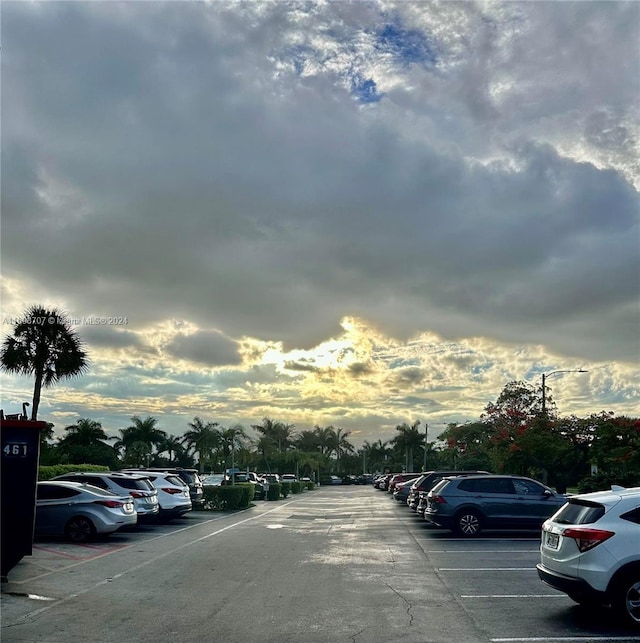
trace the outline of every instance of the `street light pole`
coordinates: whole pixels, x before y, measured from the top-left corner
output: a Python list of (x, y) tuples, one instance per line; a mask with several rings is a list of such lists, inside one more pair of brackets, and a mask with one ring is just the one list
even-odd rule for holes
[(425, 472), (427, 467), (427, 453), (428, 431), (428, 424), (429, 423), (425, 422), (425, 438), (424, 453), (423, 472)]
[(585, 373), (589, 371), (581, 369), (577, 369), (573, 370), (559, 370), (548, 373), (542, 373), (542, 412), (546, 417), (546, 379), (552, 376), (565, 373)]

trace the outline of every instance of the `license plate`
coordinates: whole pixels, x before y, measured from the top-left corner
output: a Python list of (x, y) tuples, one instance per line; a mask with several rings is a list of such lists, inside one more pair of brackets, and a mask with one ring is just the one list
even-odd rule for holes
[(559, 537), (557, 534), (551, 533), (547, 533), (546, 538), (546, 546), (551, 549), (558, 549), (559, 541)]

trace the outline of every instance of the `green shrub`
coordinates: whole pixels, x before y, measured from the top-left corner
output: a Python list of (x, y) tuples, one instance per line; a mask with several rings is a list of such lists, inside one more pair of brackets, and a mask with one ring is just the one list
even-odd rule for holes
[(267, 500), (279, 500), (281, 493), (282, 489), (282, 485), (279, 483), (270, 483), (269, 487), (269, 491), (267, 493)]
[(588, 493), (596, 491), (601, 491), (610, 489), (613, 484), (625, 487), (631, 487), (640, 486), (640, 473), (626, 472), (621, 473), (607, 472), (602, 472), (595, 475), (584, 478), (578, 484), (578, 493)]
[(239, 483), (234, 485), (228, 485), (217, 487), (204, 487), (204, 507), (206, 510), (219, 511), (228, 511), (248, 508), (253, 499), (254, 491), (254, 485), (249, 483)]
[(53, 478), (66, 473), (81, 472), (106, 472), (110, 471), (109, 467), (101, 465), (85, 464), (57, 464), (59, 465), (40, 466), (38, 473), (38, 480), (42, 481), (49, 480)]
[(303, 483), (298, 481), (295, 481), (291, 483), (291, 493), (294, 494), (298, 494), (302, 493), (304, 489), (304, 485)]
[(309, 480), (310, 481), (307, 481), (303, 484), (306, 484), (306, 489), (309, 490), (314, 490), (315, 488), (315, 484), (313, 481)]
[(291, 492), (291, 483), (289, 482), (281, 482), (281, 494), (285, 499)]

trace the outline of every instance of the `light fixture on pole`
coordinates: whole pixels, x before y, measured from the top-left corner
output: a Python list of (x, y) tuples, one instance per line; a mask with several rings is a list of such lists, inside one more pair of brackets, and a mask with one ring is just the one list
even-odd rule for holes
[(572, 370), (559, 370), (548, 373), (542, 373), (542, 411), (545, 416), (546, 414), (546, 379), (552, 376), (565, 373), (585, 373), (589, 371), (582, 369), (576, 369)]

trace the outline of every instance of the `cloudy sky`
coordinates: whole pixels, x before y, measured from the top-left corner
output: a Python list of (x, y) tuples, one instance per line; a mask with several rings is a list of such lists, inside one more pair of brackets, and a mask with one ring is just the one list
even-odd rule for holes
[[(44, 392), (39, 418), (54, 422), (59, 434), (80, 416), (99, 420), (112, 436), (135, 415), (154, 415), (163, 429), (180, 436), (195, 415), (227, 426), (256, 424), (265, 417), (293, 424), (297, 430), (332, 425), (349, 430), (353, 444), (393, 437), (397, 423), (428, 422), (432, 439), (449, 422), (474, 421), (512, 379), (539, 385), (542, 373), (583, 368), (588, 374), (558, 374), (547, 380), (562, 415), (603, 412), (640, 416), (640, 251), (639, 208), (640, 3), (634, 2), (124, 2), (4, 2), (2, 6), (2, 335), (29, 304), (55, 305), (69, 314), (92, 359), (88, 375)], [(4, 375), (1, 406), (9, 413), (31, 398), (31, 380)]]

